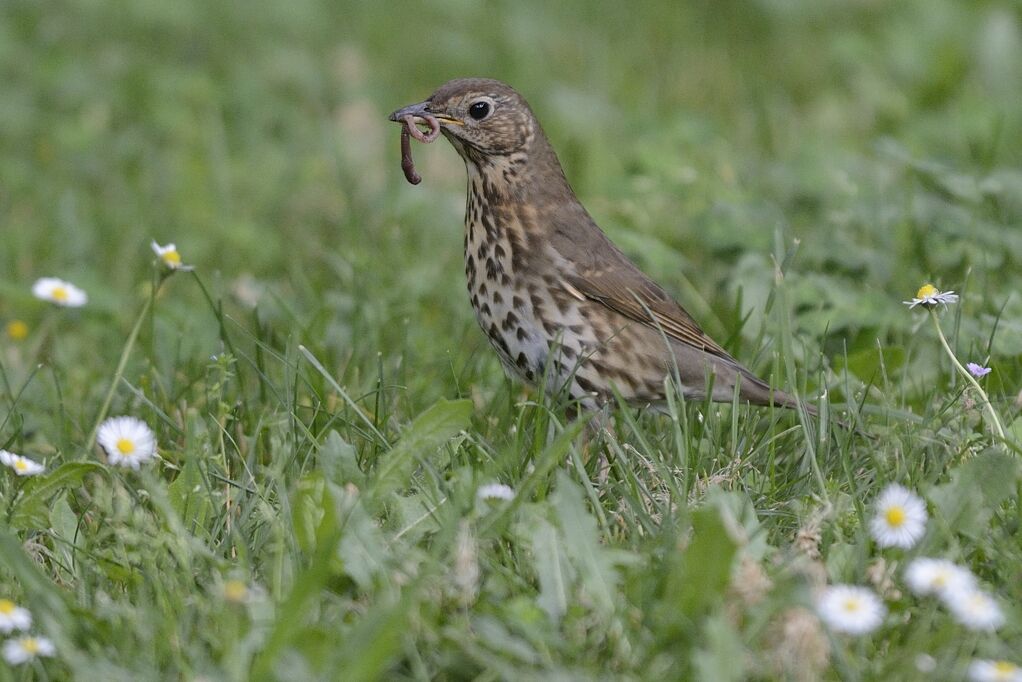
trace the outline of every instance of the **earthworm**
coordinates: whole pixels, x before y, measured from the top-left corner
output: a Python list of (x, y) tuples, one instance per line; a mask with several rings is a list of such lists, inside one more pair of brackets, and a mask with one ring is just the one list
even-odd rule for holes
[[(407, 181), (415, 186), (421, 182), (421, 176), (416, 172), (411, 152), (410, 138), (413, 137), (417, 140), (424, 143), (430, 143), (436, 140), (440, 133), (440, 125), (438, 119), (428, 114), (419, 116), (407, 115), (403, 117), (403, 124), (401, 134), (401, 166)], [(422, 119), (430, 128), (428, 132), (424, 133), (415, 125), (415, 117)]]
[(411, 153), (409, 126), (405, 124), (401, 131), (401, 167), (406, 179), (410, 184), (415, 185), (419, 184), (422, 178), (416, 171), (414, 167), (414, 162)]

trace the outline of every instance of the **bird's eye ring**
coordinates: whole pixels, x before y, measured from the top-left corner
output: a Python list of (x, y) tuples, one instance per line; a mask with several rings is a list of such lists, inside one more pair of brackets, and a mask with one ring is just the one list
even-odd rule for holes
[(469, 114), (472, 119), (477, 120), (481, 120), (487, 117), (491, 110), (490, 103), (484, 100), (480, 100), (471, 104), (469, 108)]

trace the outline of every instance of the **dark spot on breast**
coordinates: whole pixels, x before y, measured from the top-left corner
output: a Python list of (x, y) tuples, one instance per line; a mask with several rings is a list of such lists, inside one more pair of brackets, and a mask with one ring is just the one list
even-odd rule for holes
[(494, 255), (498, 260), (502, 260), (505, 258), (506, 254), (505, 250), (502, 245), (498, 243), (494, 248)]
[(480, 313), (486, 317), (491, 317), (491, 311), (490, 307), (488, 303), (483, 303), (480, 308)]
[(581, 335), (584, 330), (584, 325), (580, 324), (569, 325), (568, 329), (575, 335)]
[(596, 392), (596, 386), (590, 381), (584, 377), (576, 375), (574, 381), (581, 389), (587, 393), (591, 393)]
[(525, 302), (522, 298), (517, 295), (513, 295), (512, 300), (512, 307), (516, 310), (520, 311), (524, 309)]
[(506, 357), (510, 357), (510, 350), (506, 342), (500, 333), (495, 323), (491, 323), (487, 331), (489, 338), (496, 344)]
[(479, 246), (476, 253), (477, 258), (481, 261), (487, 257), (487, 251), (486, 247), (487, 245), (485, 241), (482, 241)]
[(519, 341), (522, 341), (526, 339), (528, 335), (523, 327), (518, 327), (516, 332), (516, 336)]
[(501, 273), (501, 285), (505, 287), (511, 287), (511, 278), (505, 273)]
[(524, 352), (519, 352), (516, 358), (515, 362), (518, 367), (522, 368), (526, 368), (528, 365), (528, 361), (526, 356)]
[(483, 194), (487, 202), (492, 203), (497, 201), (498, 197), (496, 184), (492, 182), (487, 178), (484, 177), (483, 182)]
[(487, 285), (485, 281), (480, 284), (478, 292), (479, 296), (484, 297), (487, 295), (488, 291)]
[(493, 303), (496, 305), (501, 305), (503, 302), (503, 298), (500, 291), (494, 290), (492, 297)]
[(486, 258), (486, 274), (488, 278), (492, 281), (497, 279), (498, 275), (498, 271), (496, 262), (491, 258)]
[(481, 215), (481, 221), (487, 236), (490, 240), (495, 241), (498, 237), (498, 233), (497, 228), (491, 216), (489, 211), (484, 209)]
[(502, 324), (503, 331), (508, 331), (520, 321), (516, 314), (512, 311), (509, 311)]
[(572, 305), (572, 301), (568, 294), (564, 293), (562, 290), (554, 288), (553, 290), (553, 298), (558, 310), (562, 315), (566, 315)]

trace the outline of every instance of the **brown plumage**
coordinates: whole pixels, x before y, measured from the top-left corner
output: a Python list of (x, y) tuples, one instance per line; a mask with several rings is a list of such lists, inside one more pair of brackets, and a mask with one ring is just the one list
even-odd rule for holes
[(465, 223), (465, 268), (471, 301), (479, 322), (509, 374), (557, 393), (563, 390), (588, 410), (614, 399), (612, 387), (632, 405), (661, 405), (664, 400), (664, 381), (676, 372), (686, 398), (704, 399), (709, 373), (713, 373), (712, 401), (731, 401), (738, 381), (740, 398), (752, 404), (797, 407), (799, 401), (786, 393), (770, 388), (707, 336), (687, 311), (624, 255), (598, 227), (572, 191), (551, 146), (526, 101), (507, 84), (487, 79), (457, 79), (440, 86), (429, 99), (394, 112), (389, 119), (436, 124), (464, 160), (469, 178)]

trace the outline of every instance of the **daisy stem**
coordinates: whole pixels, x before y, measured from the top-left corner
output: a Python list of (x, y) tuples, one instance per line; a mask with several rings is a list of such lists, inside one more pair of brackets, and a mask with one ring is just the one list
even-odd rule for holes
[(150, 295), (145, 301), (140, 311), (123, 349), (115, 372), (95, 422), (88, 437), (85, 442), (87, 451), (92, 449), (99, 428), (106, 417), (118, 385), (122, 378), (129, 357), (136, 342), (144, 320), (158, 292), (159, 284), (157, 284)]
[(938, 334), (938, 336), (944, 349), (961, 375), (970, 382), (974, 389), (978, 392), (989, 415), (997, 434), (1002, 441), (1006, 441), (1006, 436), (996, 413), (986, 393), (981, 386), (976, 380), (960, 362), (951, 348), (943, 332), (936, 314), (932, 307), (928, 307), (928, 311)]

